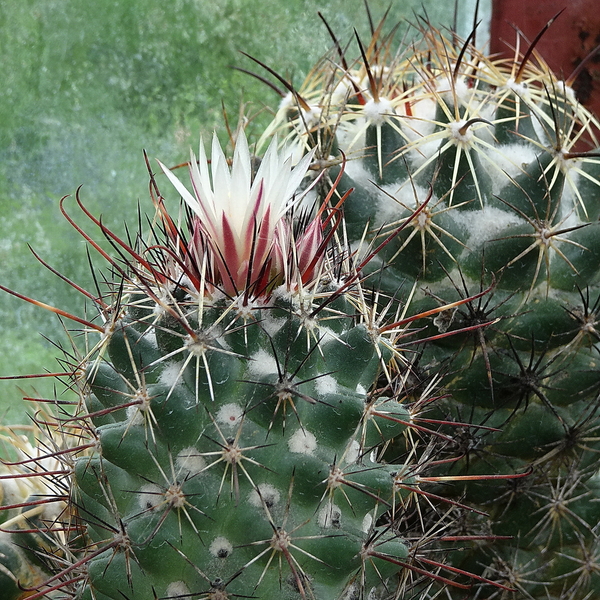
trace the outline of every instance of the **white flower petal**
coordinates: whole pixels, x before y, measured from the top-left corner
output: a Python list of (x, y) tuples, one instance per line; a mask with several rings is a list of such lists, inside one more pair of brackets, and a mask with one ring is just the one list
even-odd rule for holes
[(192, 151), (190, 154), (190, 176), (194, 193), (199, 205), (199, 211), (195, 211), (204, 223), (207, 220), (214, 224), (216, 217), (214, 209), (213, 193), (207, 169), (205, 168), (203, 173), (201, 169), (202, 165), (206, 166), (206, 158), (202, 149), (202, 153), (198, 161)]
[(246, 137), (242, 129), (237, 137), (236, 142), (232, 167), (231, 174), (231, 195), (234, 202), (236, 198), (244, 198), (251, 186), (251, 161), (250, 154)]
[(226, 159), (215, 132), (213, 138), (211, 156), (212, 186), (214, 194), (214, 203), (215, 211), (217, 215), (224, 213), (230, 216), (232, 212), (230, 204), (230, 186), (231, 176)]
[(201, 233), (214, 255), (212, 262), (214, 285), (220, 285), (227, 294), (235, 294), (265, 277), (264, 267), (268, 258), (272, 259), (271, 268), (278, 270), (276, 276), (287, 275), (287, 258), (291, 251), (288, 246), (295, 243), (290, 236), (283, 235), (285, 214), (304, 196), (293, 198), (314, 156), (314, 150), (305, 155), (293, 169), (293, 156), (289, 150), (279, 151), (277, 139), (272, 140), (253, 179), (252, 160), (245, 133), (239, 131), (232, 163), (230, 168), (216, 133), (213, 135), (210, 162), (207, 157), (201, 140), (198, 159), (191, 153), (189, 168), (193, 191), (192, 195), (175, 175), (159, 162), (161, 168), (175, 188), (197, 216), (201, 224)]
[(196, 214), (201, 215), (199, 202), (187, 189), (171, 171), (162, 163), (158, 161), (159, 165), (167, 177), (184, 200)]
[(210, 176), (209, 169), (209, 165), (206, 153), (203, 139), (201, 137), (199, 148), (199, 152), (198, 167), (200, 176), (205, 188), (210, 191), (211, 203), (212, 201), (212, 189)]
[(310, 165), (314, 157), (316, 149), (314, 148), (302, 158), (293, 170), (288, 178), (287, 188), (285, 192), (288, 198), (292, 197), (300, 185), (307, 172)]

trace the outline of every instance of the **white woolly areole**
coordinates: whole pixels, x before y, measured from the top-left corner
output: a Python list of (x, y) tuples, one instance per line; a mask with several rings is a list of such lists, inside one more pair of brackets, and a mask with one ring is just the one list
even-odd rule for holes
[[(238, 316), (245, 321), (253, 321), (255, 318), (258, 310), (265, 307), (265, 303), (262, 299), (250, 298), (244, 292), (235, 298), (233, 305)], [(223, 337), (222, 335), (220, 341), (222, 341)]]
[(317, 105), (312, 105), (314, 106), (309, 106), (309, 111), (302, 109), (302, 117), (301, 121), (303, 129), (309, 130), (313, 127), (319, 124), (322, 115), (322, 111), (321, 107)]
[(356, 393), (363, 395), (366, 395), (367, 392), (365, 387), (362, 384), (358, 383), (356, 387)]
[(566, 100), (573, 104), (577, 105), (579, 102), (577, 99), (576, 94), (573, 88), (567, 85), (565, 81), (558, 81), (556, 85)]
[(488, 154), (490, 161), (494, 164), (494, 168), (486, 170), (492, 180), (493, 194), (499, 194), (501, 190), (508, 182), (507, 175), (514, 178), (524, 171), (531, 162), (536, 160), (536, 155), (540, 150), (531, 145), (515, 143), (513, 144), (506, 144), (496, 148)]
[(369, 591), (367, 598), (367, 600), (380, 600), (381, 597), (379, 591), (377, 587), (372, 587)]
[(352, 440), (349, 445), (344, 457), (347, 464), (353, 464), (357, 462), (359, 458), (361, 450), (361, 446), (357, 440)]
[(458, 77), (455, 82), (455, 92), (457, 96), (461, 101), (466, 102), (469, 100), (472, 94), (472, 88), (468, 84), (466, 79), (462, 77)]
[[(409, 216), (413, 210), (417, 208), (417, 201), (420, 203), (424, 202), (430, 194), (430, 189), (407, 180), (398, 187), (398, 184), (383, 186), (378, 198), (378, 207), (373, 224), (374, 229), (396, 222), (400, 219)], [(430, 199), (429, 206), (433, 206), (437, 203), (435, 196)]]
[(241, 421), (244, 412), (241, 406), (235, 403), (229, 403), (222, 406), (218, 411), (216, 416), (216, 420), (219, 424), (232, 427), (238, 425)]
[(370, 124), (379, 125), (383, 124), (386, 120), (387, 116), (394, 114), (394, 109), (392, 103), (387, 99), (381, 99), (377, 100), (371, 99), (364, 105), (363, 112)]
[[(352, 120), (342, 121), (338, 126), (336, 130), (336, 136), (340, 149), (349, 154), (352, 152), (365, 147), (367, 123), (366, 119), (362, 116), (358, 117), (353, 116)], [(355, 161), (349, 160), (346, 166), (347, 169), (353, 163), (362, 161)]]
[(156, 333), (154, 329), (148, 329), (143, 335), (144, 340), (148, 342), (149, 342), (151, 346), (157, 349), (158, 345), (156, 337)]
[(337, 393), (338, 389), (338, 383), (332, 375), (323, 375), (315, 379), (315, 387), (318, 394), (332, 394)]
[(341, 596), (341, 600), (355, 600), (356, 598), (360, 598), (360, 588), (358, 583), (353, 582), (346, 588), (342, 597)]
[(219, 536), (213, 540), (209, 547), (209, 551), (213, 557), (218, 558), (225, 558), (231, 555), (233, 551), (233, 547), (231, 543), (228, 539), (223, 536)]
[[(566, 168), (564, 169), (566, 180), (561, 199), (561, 212), (560, 217), (563, 228), (572, 227), (579, 223), (579, 215), (583, 216), (585, 213), (582, 209), (581, 202), (576, 193), (580, 181), (584, 179), (578, 171), (581, 167), (580, 161), (571, 160), (566, 162)], [(585, 205), (586, 198), (582, 198)]]
[(183, 366), (183, 362), (172, 361), (166, 364), (162, 369), (159, 379), (159, 383), (160, 383), (171, 389), (181, 383), (181, 377)]
[[(399, 202), (394, 202), (393, 197), (410, 206), (415, 204), (412, 188), (408, 182), (400, 187), (396, 184), (390, 184), (380, 188), (373, 183), (373, 176), (364, 166), (363, 160), (352, 160), (347, 162), (346, 172), (369, 196), (367, 201), (376, 204), (377, 208), (371, 228), (376, 228), (395, 221), (408, 213)], [(421, 198), (427, 197), (421, 195), (419, 186), (417, 186), (417, 192)], [(435, 144), (434, 151), (439, 148), (439, 139)], [(352, 249), (357, 249), (354, 243)], [(372, 260), (377, 261), (377, 256)]]
[(144, 425), (144, 419), (142, 415), (137, 406), (129, 406), (126, 410), (126, 416), (128, 421), (133, 425)]
[(456, 143), (461, 143), (466, 145), (470, 145), (474, 135), (471, 127), (467, 127), (463, 132), (462, 130), (468, 122), (464, 120), (453, 122), (449, 123), (448, 126), (451, 132), (452, 136)]
[(319, 526), (326, 529), (335, 528), (340, 528), (341, 522), (341, 511), (340, 507), (332, 502), (329, 502), (319, 510), (317, 518)]
[(476, 248), (485, 242), (497, 238), (508, 227), (515, 226), (523, 223), (522, 219), (514, 213), (502, 210), (496, 207), (486, 207), (481, 210), (473, 211), (462, 211), (463, 223), (470, 233), (470, 237), (467, 245), (472, 248)]
[[(261, 326), (268, 335), (272, 337), (282, 328), (286, 321), (285, 318), (274, 318), (271, 313), (272, 312), (267, 310), (261, 312)], [(281, 286), (281, 289), (287, 293), (287, 289), (286, 286)]]
[(264, 376), (278, 373), (277, 363), (275, 357), (267, 352), (263, 349), (260, 350), (251, 356), (251, 360), (248, 364), (248, 371), (251, 376)]
[(137, 498), (139, 507), (143, 510), (154, 509), (164, 502), (164, 493), (159, 486), (150, 483), (144, 485), (140, 490)]
[[(375, 80), (379, 80), (381, 81), (389, 78), (392, 71), (388, 65), (382, 64), (370, 64), (369, 68), (371, 75)], [(370, 81), (368, 74), (365, 72), (359, 82), (359, 88), (363, 89), (367, 89), (369, 87)]]
[(286, 110), (290, 108), (293, 104), (294, 98), (292, 93), (288, 92), (282, 99), (280, 102), (279, 106), (279, 110)]
[(409, 138), (412, 141), (431, 134), (434, 130), (436, 126), (435, 119), (437, 108), (437, 104), (435, 100), (430, 98), (420, 98), (416, 101), (411, 103), (410, 108), (413, 118), (402, 121), (403, 131)]
[(288, 445), (290, 452), (308, 455), (312, 455), (317, 447), (317, 441), (315, 435), (304, 429), (299, 429), (288, 439)]
[(175, 464), (179, 472), (185, 475), (195, 476), (203, 472), (206, 467), (206, 461), (195, 447), (188, 447), (181, 450), (176, 457)]
[(266, 483), (258, 484), (257, 488), (252, 490), (248, 496), (248, 500), (251, 505), (257, 507), (262, 507), (264, 502), (269, 508), (279, 503), (280, 499), (280, 493), (273, 485)]
[(362, 531), (366, 533), (369, 533), (372, 527), (373, 523), (373, 516), (371, 513), (367, 513), (363, 519), (361, 526)]
[(191, 596), (190, 590), (183, 581), (176, 581), (168, 585), (166, 589), (166, 600), (179, 598)]
[(338, 83), (330, 94), (330, 98), (329, 102), (332, 107), (337, 107), (345, 104), (354, 92), (355, 87), (359, 87), (359, 83), (355, 78), (348, 74), (347, 76)]
[(373, 177), (372, 174), (365, 168), (363, 160), (349, 160), (346, 164), (346, 173), (358, 184), (372, 195), (377, 197), (378, 189), (372, 182)]
[(464, 77), (450, 78), (446, 76), (438, 77), (436, 84), (436, 92), (445, 96), (449, 96), (445, 100), (450, 103), (454, 104), (454, 97), (463, 102), (468, 101), (471, 91)]
[(529, 92), (528, 88), (526, 84), (520, 83), (515, 82), (514, 78), (509, 78), (506, 82), (503, 87), (511, 90), (520, 97), (524, 97), (528, 96)]
[(440, 146), (440, 139), (437, 135), (433, 135), (436, 127), (435, 114), (436, 104), (432, 101), (426, 100), (418, 103), (425, 113), (427, 108), (431, 108), (433, 112), (430, 116), (425, 116), (414, 119), (408, 119), (402, 123), (402, 127), (403, 131), (412, 142), (413, 148), (407, 155), (409, 159), (409, 165), (416, 169), (422, 166), (425, 162), (438, 153)]
[(319, 331), (321, 343), (325, 343), (329, 342), (333, 340), (338, 340), (337, 334), (331, 328), (323, 326), (324, 325), (319, 324)]

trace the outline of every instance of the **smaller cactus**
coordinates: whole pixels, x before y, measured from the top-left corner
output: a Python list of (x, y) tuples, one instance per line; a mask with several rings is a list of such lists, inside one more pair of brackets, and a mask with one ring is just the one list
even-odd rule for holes
[(43, 436), (34, 426), (23, 428), (28, 433), (36, 432), (38, 443), (33, 446), (26, 435), (17, 434), (18, 427), (2, 427), (1, 440), (5, 448), (0, 477), (0, 589), (4, 600), (16, 600), (31, 595), (27, 590), (34, 590), (45, 582), (56, 568), (60, 568), (64, 556), (61, 549), (66, 539), (62, 525), (67, 502), (63, 480), (67, 472), (59, 458), (47, 457), (44, 447), (55, 442), (56, 438)]

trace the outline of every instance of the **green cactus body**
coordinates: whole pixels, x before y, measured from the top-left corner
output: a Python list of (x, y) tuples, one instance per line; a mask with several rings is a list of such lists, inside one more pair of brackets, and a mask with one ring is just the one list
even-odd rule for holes
[[(88, 387), (114, 420), (96, 426), (97, 451), (76, 461), (72, 494), (80, 516), (88, 522), (88, 532), (95, 545), (107, 548), (89, 561), (89, 591), (116, 598), (125, 591), (131, 598), (168, 597), (181, 588), (195, 595), (222, 587), (223, 594), (241, 595), (253, 590), (262, 597), (341, 597), (361, 570), (369, 587), (381, 585), (377, 572), (386, 572), (385, 559), (374, 558), (372, 567), (363, 547), (383, 534), (382, 549), (406, 559), (407, 547), (373, 524), (392, 501), (395, 485), (389, 470), (364, 455), (404, 431), (405, 425), (385, 419), (387, 413), (407, 419), (406, 411), (393, 399), (379, 402), (374, 412), (366, 392), (380, 373), (378, 352), (385, 354), (367, 328), (346, 315), (328, 315), (327, 307), (310, 332), (302, 322), (295, 301), (274, 299), (255, 311), (246, 325), (234, 311), (222, 321), (230, 303), (222, 301), (206, 308), (203, 318), (188, 295), (178, 304), (184, 318), (200, 319), (205, 330), (217, 329), (213, 317), (220, 318), (219, 331), (201, 353), (158, 321), (140, 333), (123, 317), (125, 325), (106, 345), (112, 364), (93, 362), (88, 369)], [(139, 365), (134, 348), (140, 337), (156, 348), (152, 336), (160, 331), (157, 347), (178, 348), (155, 368), (141, 352)], [(149, 366), (155, 383), (144, 383), (144, 364)], [(108, 393), (106, 373), (119, 383)], [(354, 354), (357, 360), (340, 363), (339, 355)], [(132, 349), (131, 355), (120, 353), (124, 340)]]
[[(583, 567), (582, 555), (596, 548), (597, 518), (586, 511), (598, 503), (597, 489), (591, 483), (597, 471), (598, 386), (597, 313), (599, 278), (597, 205), (599, 197), (597, 120), (579, 105), (567, 85), (556, 79), (540, 58), (517, 56), (513, 65), (489, 59), (469, 44), (422, 27), (422, 42), (398, 51), (379, 28), (356, 61), (341, 55), (339, 43), (330, 60), (295, 92), (322, 118), (307, 129), (286, 100), (270, 129), (331, 163), (341, 160), (340, 149), (348, 160), (337, 193), (355, 188), (354, 197), (344, 204), (350, 240), (372, 248), (389, 239), (370, 268), (370, 282), (401, 304), (412, 287), (412, 309), (420, 312), (488, 291), (465, 305), (430, 316), (416, 335), (425, 340), (413, 362), (414, 376), (405, 381), (428, 381), (443, 374), (442, 385), (450, 397), (432, 412), (438, 419), (470, 423), (472, 428), (439, 443), (441, 457), (463, 452), (463, 458), (436, 469), (436, 475), (457, 480), (439, 487), (438, 492), (481, 508), (491, 516), (485, 522), (472, 519), (472, 530), (515, 537), (480, 547), (492, 560), (514, 556), (514, 573), (507, 565), (497, 573), (512, 587), (531, 566), (522, 556), (534, 556), (531, 583), (519, 592), (506, 590), (489, 597), (516, 598), (524, 589), (528, 598), (590, 598), (599, 564), (595, 554)], [(455, 559), (485, 577), (495, 571), (481, 557), (477, 568), (465, 551)], [(336, 140), (327, 146), (319, 145), (320, 129)], [(500, 478), (513, 473), (527, 476), (510, 480)], [(338, 167), (331, 167), (330, 179), (337, 177)], [(553, 552), (569, 557), (555, 560)]]

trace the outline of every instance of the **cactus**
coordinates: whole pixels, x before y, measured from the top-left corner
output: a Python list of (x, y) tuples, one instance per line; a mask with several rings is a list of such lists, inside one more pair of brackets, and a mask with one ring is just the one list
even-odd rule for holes
[[(331, 202), (341, 175), (313, 211), (306, 199), (320, 180), (307, 184), (307, 171), (314, 162), (314, 152), (307, 153), (293, 169), (291, 152), (280, 151), (274, 138), (261, 160), (253, 162), (243, 129), (237, 131), (231, 167), (215, 135), (209, 161), (201, 144), (199, 157), (190, 155), (191, 192), (162, 162), (159, 167), (184, 200), (177, 219), (171, 216), (151, 172), (151, 189), (156, 213), (147, 236), (125, 243), (88, 212), (78, 196), (76, 203), (114, 245), (114, 259), (61, 207), (68, 220), (110, 264), (114, 276), (93, 294), (73, 284), (97, 309), (100, 321), (77, 316), (43, 305), (86, 328), (86, 348), (71, 352), (70, 384), (80, 397), (74, 414), (65, 414), (52, 427), (79, 432), (67, 448), (32, 457), (33, 464), (60, 457), (67, 473), (68, 508), (62, 520), (69, 538), (49, 551), (64, 557), (31, 597), (50, 597), (59, 592), (80, 599), (213, 598), (378, 598), (397, 591), (445, 581), (465, 589), (469, 574), (445, 569), (435, 553), (449, 540), (420, 498), (461, 511), (470, 509), (421, 490), (429, 485), (423, 466), (413, 460), (419, 441), (406, 433), (427, 434), (427, 426), (419, 423), (419, 405), (436, 401), (431, 390), (409, 405), (393, 391), (407, 364), (398, 342), (417, 316), (384, 315), (362, 287), (362, 272), (377, 253), (358, 260), (342, 240), (340, 202)], [(394, 525), (394, 515), (399, 509), (427, 515), (427, 520), (401, 532)], [(429, 531), (427, 542), (415, 533), (435, 523), (440, 531)], [(453, 308), (446, 305), (427, 312), (432, 315)], [(494, 585), (487, 577), (473, 575), (478, 582)]]
[[(93, 293), (69, 282), (94, 308), (96, 317), (80, 316), (22, 297), (84, 327), (84, 341), (67, 352), (69, 387), (78, 394), (75, 407), (38, 420), (55, 441), (9, 464), (8, 482), (28, 481), (39, 469), (54, 488), (26, 489), (21, 500), (2, 506), (10, 524), (25, 522), (34, 506), (66, 500), (64, 510), (22, 531), (5, 528), (0, 573), (5, 596), (87, 600), (171, 598), (312, 598), (323, 600), (462, 598), (576, 600), (593, 597), (600, 583), (596, 527), (600, 494), (596, 464), (598, 417), (597, 319), (600, 197), (597, 154), (579, 148), (589, 140), (596, 147), (595, 121), (535, 53), (535, 42), (510, 65), (486, 57), (471, 43), (421, 25), (421, 42), (397, 50), (382, 21), (367, 45), (357, 38), (357, 59), (334, 37), (334, 48), (298, 90), (269, 69), (289, 91), (252, 155), (242, 127), (235, 132), (231, 162), (214, 136), (209, 160), (203, 146), (189, 161), (191, 188), (161, 162), (160, 171), (184, 201), (180, 206), (162, 196), (148, 162), (154, 214), (145, 233), (123, 241), (87, 210), (77, 194), (76, 203), (113, 247), (111, 254), (78, 224), (61, 201), (63, 214), (110, 266)], [(47, 469), (48, 460), (60, 460), (61, 467)], [(21, 575), (31, 566), (35, 579)]]
[[(65, 540), (64, 531), (61, 525), (67, 505), (64, 487), (59, 483), (65, 472), (59, 458), (44, 456), (49, 448), (58, 449), (60, 442), (53, 434), (54, 428), (50, 429), (48, 435), (44, 435), (34, 426), (26, 426), (21, 433), (17, 433), (18, 428), (2, 427), (1, 439), (5, 459), (0, 472), (0, 589), (5, 600), (17, 600), (24, 597), (24, 589), (31, 589), (43, 584), (51, 575), (58, 562), (62, 563), (64, 556), (62, 549)], [(38, 439), (32, 445), (27, 434), (35, 433)], [(49, 423), (52, 417), (40, 409), (39, 413)]]
[[(458, 477), (437, 492), (483, 510), (490, 516), (456, 523), (457, 531), (484, 532), (509, 539), (480, 544), (475, 553), (455, 552), (453, 565), (496, 578), (519, 590), (518, 596), (503, 589), (477, 598), (594, 598), (600, 583), (597, 547), (599, 387), (597, 335), (600, 269), (600, 155), (597, 149), (598, 120), (577, 102), (568, 82), (557, 79), (535, 51), (535, 43), (551, 24), (520, 54), (518, 42), (513, 62), (485, 57), (472, 43), (438, 32), (422, 21), (419, 42), (397, 49), (381, 22), (367, 44), (358, 39), (355, 59), (334, 36), (334, 49), (297, 90), (287, 81), (281, 105), (263, 140), (276, 132), (297, 148), (298, 156), (312, 149), (332, 180), (338, 176), (341, 157), (349, 159), (336, 192), (354, 189), (344, 206), (347, 236), (354, 248), (376, 245), (399, 226), (404, 229), (371, 262), (370, 281), (404, 308), (420, 313), (489, 290), (488, 294), (431, 317), (417, 334), (426, 339), (412, 357), (410, 384), (419, 387), (442, 374), (447, 400), (435, 404), (430, 416), (472, 425), (453, 437), (454, 446), (439, 438), (434, 453), (441, 460), (462, 453), (463, 457), (435, 470), (440, 479)], [(523, 473), (523, 478), (477, 481), (482, 474)], [(489, 327), (469, 329), (487, 321)]]

